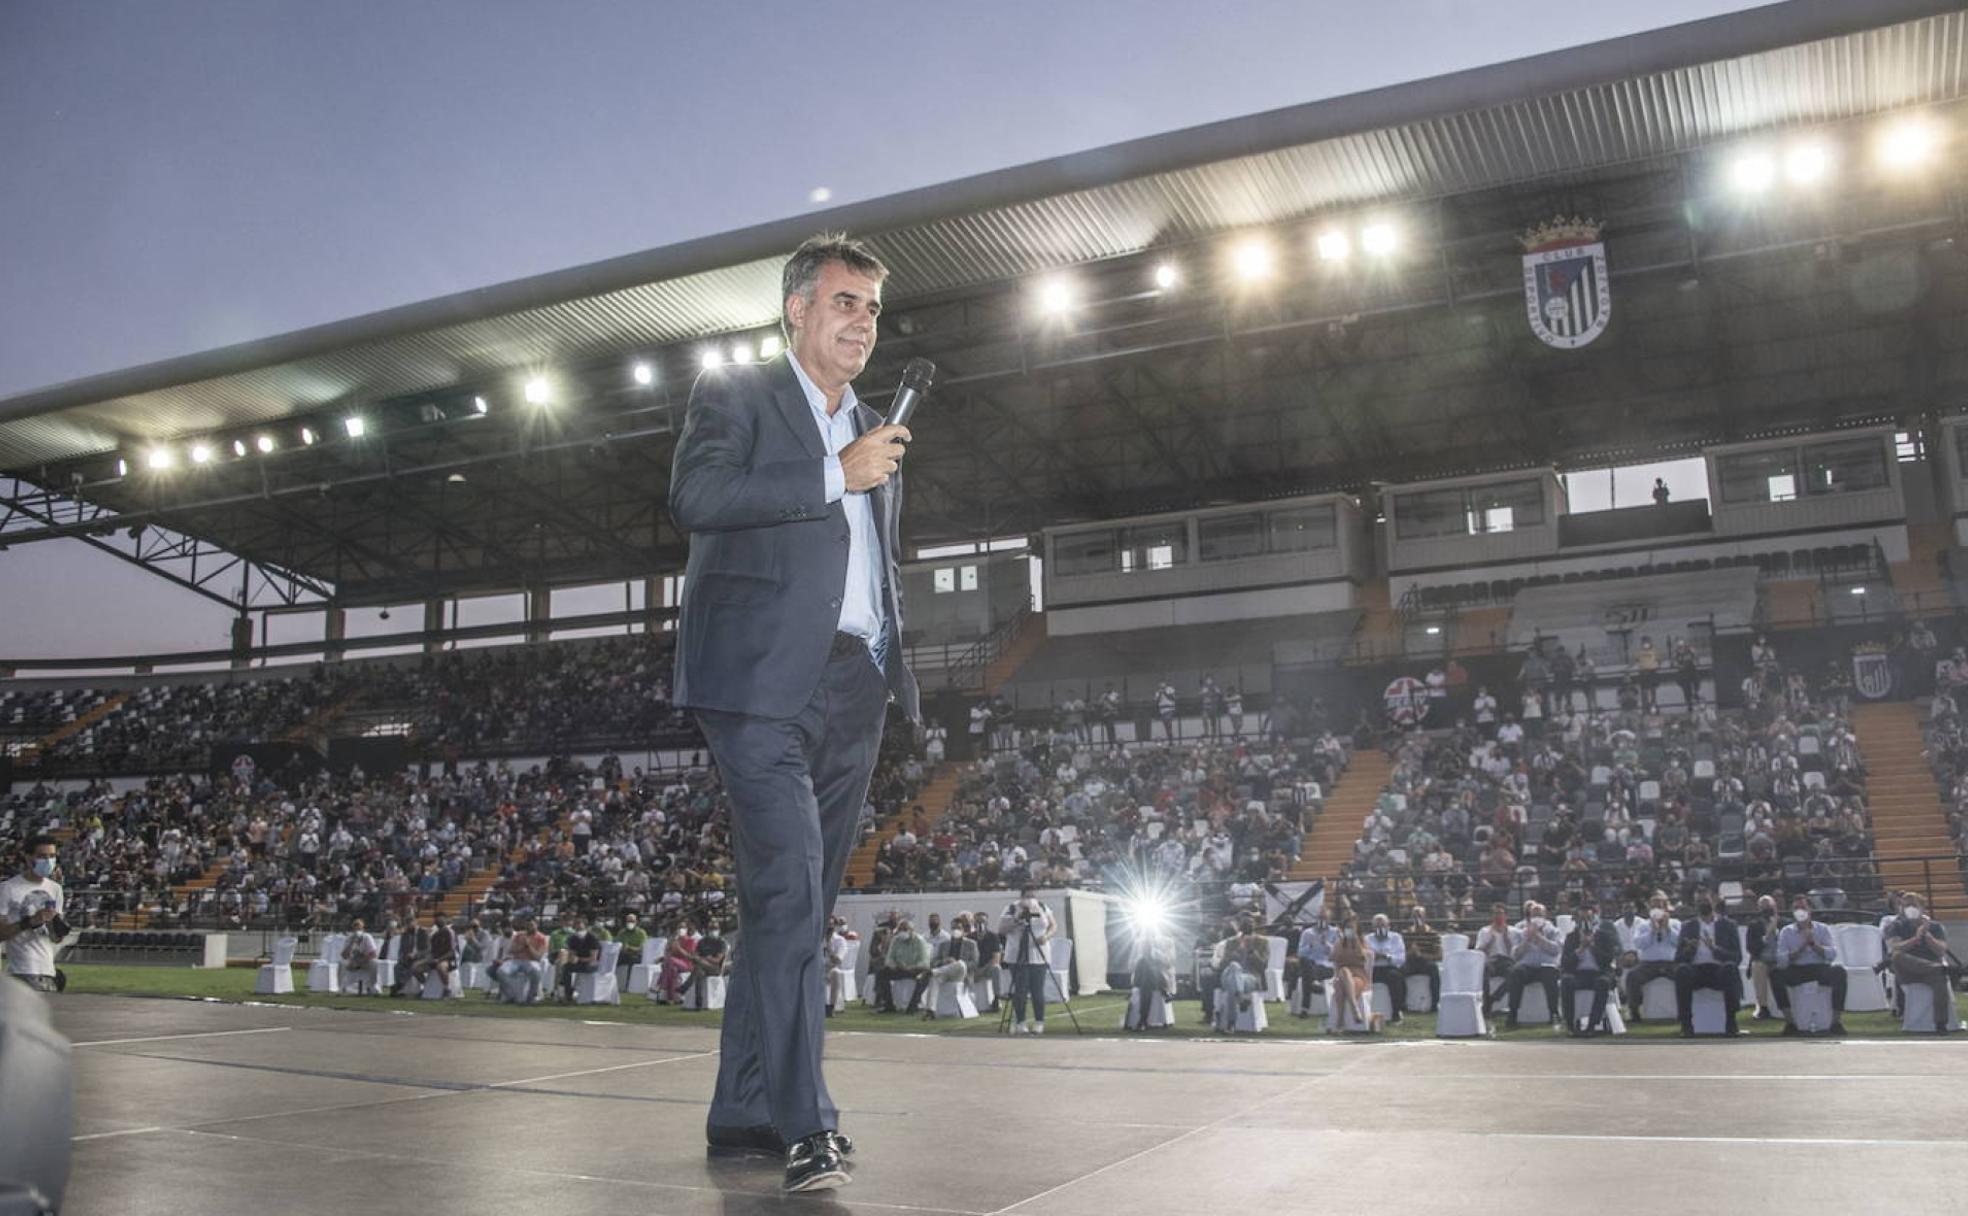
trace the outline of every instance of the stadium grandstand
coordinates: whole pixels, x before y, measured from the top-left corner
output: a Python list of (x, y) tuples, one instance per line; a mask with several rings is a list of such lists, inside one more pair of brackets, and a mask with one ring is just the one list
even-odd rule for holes
[[(1692, 934), (1718, 908), (1767, 953), (1733, 959), (1747, 1038), (1816, 1032), (1891, 1039), (1960, 1026), (1892, 955), (1906, 905), (1968, 931), (1968, 67), (1968, 12), (1932, 2), (1791, 3), (1154, 138), (0, 399), (0, 549), (76, 540), (229, 608), (234, 639), (221, 650), (0, 658), (0, 853), (52, 832), (74, 932), (60, 956), (75, 992), (176, 993), (366, 1009), (425, 994), (432, 926), (458, 925), (477, 992), (436, 1007), (514, 1011), (493, 967), (518, 924), (536, 917), (561, 951), (578, 916), (626, 944), (616, 976), (582, 976), (565, 997), (690, 1029), (722, 1001), (725, 940), (741, 942), (724, 790), (693, 720), (669, 702), (686, 538), (667, 511), (669, 469), (691, 383), (705, 367), (776, 358), (779, 261), (817, 225), (853, 230), (893, 269), (863, 398), (880, 408), (909, 358), (941, 369), (907, 459), (905, 655), (924, 684), (924, 727), (893, 714), (841, 904), (829, 998), (850, 1030), (923, 1024), (872, 1008), (921, 1001), (937, 1030), (997, 1029), (994, 988), (932, 981), (894, 947), (902, 917), (991, 924), (1020, 887), (1045, 892), (1072, 947), (1052, 981), (1103, 1032), (1134, 1018), (1171, 1035), (1549, 1039), (1578, 982), (1576, 943), (1541, 966), (1528, 936), (1617, 920), (1608, 1031), (1629, 1041), (1725, 1030), (1703, 999), (1676, 1011), (1676, 947), (1639, 937), (1656, 905)], [(1604, 1062), (1626, 1048), (1560, 1045), (1617, 1124), (1582, 1116), (1539, 1064), (1460, 1061), (1440, 1085), (1521, 1086), (1535, 1136), (1630, 1134), (1635, 1110), (1682, 1127), (1718, 1194), (1763, 1203), (1729, 1144), (1803, 1156), (1844, 1117), (1894, 1111), (1898, 1083), (1956, 1109), (1931, 1064), (1868, 1066), (1879, 1085), (1771, 1091), (1760, 1063)], [(1456, 1105), (1410, 1064), (1373, 1080), (1403, 1101), (1280, 1055), (1280, 1088), (1187, 1077), (1142, 1109), (1206, 1131), (1318, 1074), (1347, 1109), (1290, 1128), (1399, 1133), (1409, 1101)], [(1351, 1025), (1326, 926), (1406, 931), (1402, 962), (1369, 964), (1363, 1024)], [(1773, 960), (1793, 911), (1837, 940), (1840, 963), (1791, 989)], [(352, 996), (335, 973), (358, 920), (386, 943), (384, 997)], [(1461, 1149), (1481, 1203), (1510, 1203), (1523, 1145)], [(950, 1206), (992, 1212), (1047, 1190), (970, 1181)], [(1169, 1183), (1188, 1201), (1270, 1202), (1257, 1185)], [(1693, 1098), (1634, 1094), (1645, 1072), (1686, 1077)], [(1514, 1121), (1489, 1093), (1456, 1135)], [(870, 1197), (911, 1207), (924, 1193), (897, 1177)], [(1129, 1066), (1113, 1045), (1086, 1044), (1089, 1071)], [(239, 1009), (216, 1033), (287, 1024)], [(144, 1035), (101, 1013), (90, 1039)], [(1788, 1061), (1786, 1083), (1846, 1067)], [(1128, 1093), (1061, 1082), (1090, 1103)]]

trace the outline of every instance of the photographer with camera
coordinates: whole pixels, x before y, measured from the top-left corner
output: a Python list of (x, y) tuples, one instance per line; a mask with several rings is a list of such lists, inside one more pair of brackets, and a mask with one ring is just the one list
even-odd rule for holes
[(4, 943), (6, 972), (41, 992), (56, 992), (60, 987), (55, 961), (55, 945), (68, 934), (68, 926), (62, 918), (63, 890), (54, 877), (57, 871), (57, 841), (50, 835), (34, 835), (24, 847), (21, 873), (0, 883), (0, 943)]
[[(1005, 908), (1000, 919), (1000, 933), (1003, 940), (1003, 957), (1012, 979), (1012, 1033), (1044, 1034), (1047, 959), (1046, 944), (1056, 933), (1056, 922), (1049, 908), (1037, 897), (1035, 887), (1027, 884), (1021, 887), (1019, 899)], [(1031, 1008), (1031, 1019), (1026, 1016), (1028, 1000)]]

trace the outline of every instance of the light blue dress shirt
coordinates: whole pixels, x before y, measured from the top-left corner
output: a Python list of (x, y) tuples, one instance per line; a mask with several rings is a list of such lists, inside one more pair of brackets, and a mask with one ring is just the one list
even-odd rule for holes
[(868, 639), (879, 660), (885, 641), (882, 583), (882, 564), (871, 492), (847, 493), (839, 452), (856, 439), (855, 412), (859, 402), (851, 385), (845, 389), (838, 409), (830, 417), (825, 397), (790, 351), (786, 357), (806, 397), (827, 453), (824, 468), (826, 502), (842, 501), (850, 532), (849, 557), (837, 631)]

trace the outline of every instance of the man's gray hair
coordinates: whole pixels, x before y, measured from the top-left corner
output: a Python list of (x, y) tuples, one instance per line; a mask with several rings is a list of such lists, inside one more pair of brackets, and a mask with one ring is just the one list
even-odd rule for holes
[(818, 233), (804, 241), (787, 260), (782, 272), (782, 328), (788, 341), (792, 338), (792, 328), (785, 307), (785, 299), (797, 295), (812, 303), (817, 282), (823, 267), (830, 262), (841, 262), (850, 270), (882, 281), (888, 274), (887, 267), (860, 241), (840, 231)]

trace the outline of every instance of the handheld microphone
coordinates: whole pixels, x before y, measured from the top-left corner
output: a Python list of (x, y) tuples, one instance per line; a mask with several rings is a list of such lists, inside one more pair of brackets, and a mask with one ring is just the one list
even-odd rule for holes
[(916, 407), (931, 388), (936, 369), (932, 361), (922, 358), (915, 358), (910, 360), (904, 368), (891, 411), (886, 421), (888, 425), (906, 426)]

